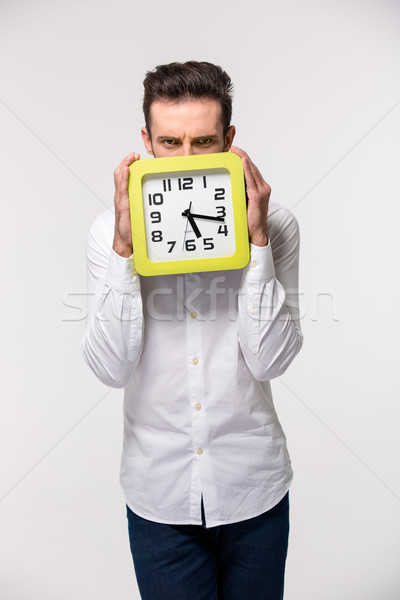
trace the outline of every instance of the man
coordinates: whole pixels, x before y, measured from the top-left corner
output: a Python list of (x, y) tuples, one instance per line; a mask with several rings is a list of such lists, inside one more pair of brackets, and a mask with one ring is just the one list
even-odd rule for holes
[(288, 210), (269, 202), (271, 189), (244, 150), (231, 146), (236, 132), (231, 120), (231, 80), (221, 67), (193, 61), (160, 66), (145, 76), (143, 141), (148, 153), (156, 157), (232, 151), (242, 158), (248, 195), (248, 228), (251, 247), (251, 262), (244, 269), (221, 272), (139, 277), (134, 269), (128, 195), (129, 165), (141, 157), (132, 151), (115, 170), (115, 215), (109, 211), (97, 218), (90, 231), (88, 245), (88, 270), (89, 302), (86, 332), (82, 345), (84, 358), (98, 377), (107, 385), (125, 388), (124, 417), (124, 443), (120, 478), (126, 500), (131, 549), (140, 592), (144, 600), (275, 600), (282, 599), (289, 524), (288, 494), (292, 473), (284, 435), (274, 409), (269, 380), (282, 374), (299, 351), (303, 340), (299, 326), (297, 297), (299, 240), (296, 221)]

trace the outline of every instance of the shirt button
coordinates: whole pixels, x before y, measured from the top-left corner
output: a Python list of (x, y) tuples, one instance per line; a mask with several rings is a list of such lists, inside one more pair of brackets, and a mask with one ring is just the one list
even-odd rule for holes
[(198, 411), (201, 410), (202, 406), (201, 403), (197, 403), (195, 406), (195, 407)]
[(251, 261), (250, 266), (251, 268), (255, 268), (257, 264), (256, 261)]
[(256, 313), (256, 309), (255, 307), (251, 307), (249, 310), (249, 311), (251, 314), (255, 314)]
[(197, 313), (194, 311), (190, 313), (190, 315), (192, 319), (196, 319), (197, 317)]
[(203, 453), (203, 450), (200, 446), (197, 450), (197, 454), (200, 455), (204, 454)]
[(198, 358), (193, 358), (192, 361), (194, 365), (197, 365), (199, 361)]

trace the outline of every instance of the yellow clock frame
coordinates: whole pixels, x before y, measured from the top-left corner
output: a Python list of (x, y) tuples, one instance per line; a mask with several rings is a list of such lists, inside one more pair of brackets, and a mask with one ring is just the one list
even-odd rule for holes
[[(250, 258), (250, 251), (247, 222), (246, 199), (243, 168), (242, 161), (238, 155), (230, 152), (216, 153), (175, 157), (166, 157), (138, 160), (130, 165), (129, 190), (130, 210), (132, 229), (132, 236), (135, 270), (141, 275), (147, 276), (238, 269), (246, 266)], [(221, 169), (225, 169), (230, 173), (231, 182), (234, 228), (235, 232), (236, 250), (231, 256), (217, 257), (191, 258), (183, 260), (154, 262), (149, 259), (147, 253), (145, 219), (143, 205), (142, 186), (143, 176), (151, 174), (164, 174), (189, 171)]]

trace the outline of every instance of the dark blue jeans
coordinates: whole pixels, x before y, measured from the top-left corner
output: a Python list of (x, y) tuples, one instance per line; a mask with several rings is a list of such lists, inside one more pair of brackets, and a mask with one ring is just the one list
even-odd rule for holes
[(287, 553), (289, 526), (289, 499), (287, 495), (272, 509), (257, 517), (236, 523), (209, 528), (198, 525), (169, 525), (152, 522), (138, 516), (127, 507), (130, 544), (139, 589), (143, 600), (283, 600), (285, 562)]

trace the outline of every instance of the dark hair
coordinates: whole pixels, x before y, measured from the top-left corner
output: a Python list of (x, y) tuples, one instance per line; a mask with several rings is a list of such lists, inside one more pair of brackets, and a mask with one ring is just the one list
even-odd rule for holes
[(229, 76), (221, 67), (208, 62), (189, 61), (184, 63), (176, 62), (164, 65), (159, 65), (152, 71), (148, 71), (144, 80), (144, 90), (143, 109), (146, 125), (149, 135), (151, 122), (150, 115), (151, 104), (155, 101), (165, 99), (178, 101), (201, 98), (219, 100), (222, 110), (222, 119), (224, 134), (225, 136), (230, 125), (232, 113), (232, 93), (233, 85)]

